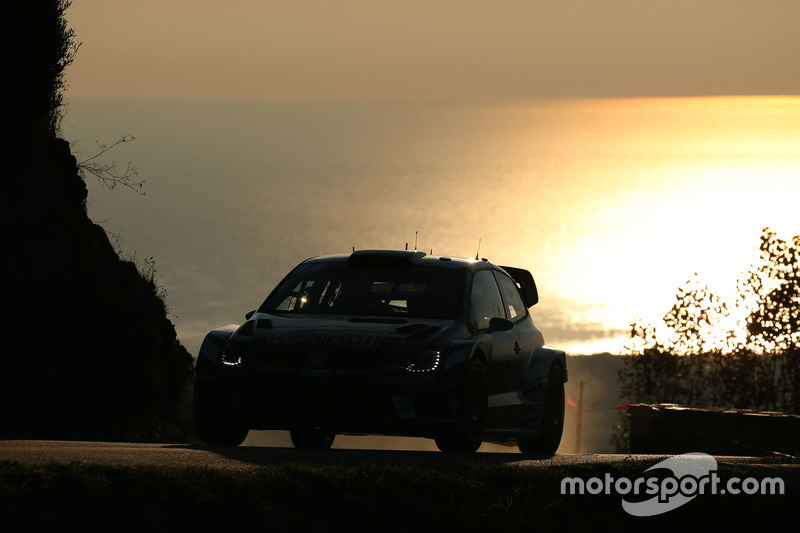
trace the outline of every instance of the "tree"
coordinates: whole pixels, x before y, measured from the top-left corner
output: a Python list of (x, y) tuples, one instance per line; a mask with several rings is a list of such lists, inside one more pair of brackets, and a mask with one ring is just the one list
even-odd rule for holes
[(760, 248), (761, 253), (760, 264), (749, 272), (741, 292), (745, 301), (749, 295), (754, 302), (747, 320), (747, 347), (757, 351), (779, 353), (790, 351), (800, 346), (800, 235), (796, 236), (789, 242), (778, 238), (777, 234), (765, 228), (762, 234)]
[(45, 134), (55, 134), (58, 130), (62, 115), (63, 92), (65, 85), (65, 70), (73, 61), (80, 45), (75, 39), (74, 31), (67, 25), (65, 13), (71, 4), (71, 0), (38, 0), (34, 2), (16, 2), (6, 6), (8, 11), (4, 16), (9, 23), (3, 34), (9, 45), (5, 48), (14, 52), (6, 55), (4, 69), (8, 75), (10, 83), (4, 83), (5, 101), (11, 103), (11, 122), (5, 125), (5, 133), (15, 139), (27, 139)]
[(658, 335), (654, 326), (637, 321), (632, 325), (630, 352), (619, 378), (623, 396), (634, 402), (655, 403), (674, 403), (702, 407), (742, 408), (800, 413), (800, 235), (789, 241), (782, 240), (766, 227), (761, 235), (760, 258), (738, 281), (738, 297), (732, 302), (726, 302), (712, 293), (694, 277), (678, 290), (675, 302), (663, 319), (670, 333), (665, 338)]

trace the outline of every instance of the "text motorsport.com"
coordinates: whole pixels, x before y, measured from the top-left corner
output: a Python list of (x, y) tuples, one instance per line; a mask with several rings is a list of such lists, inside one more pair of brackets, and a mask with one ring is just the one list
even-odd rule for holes
[[(666, 459), (649, 468), (645, 472), (661, 469), (670, 470), (673, 474), (665, 477), (639, 477), (632, 481), (626, 477), (615, 478), (607, 473), (603, 478), (593, 477), (586, 480), (568, 477), (561, 481), (561, 495), (587, 494), (594, 495), (615, 493), (622, 496), (622, 507), (628, 513), (635, 516), (654, 516), (676, 509), (700, 495), (735, 494), (756, 495), (783, 495), (785, 488), (784, 481), (780, 478), (767, 478), (761, 479), (732, 477), (723, 484), (716, 472), (718, 462), (706, 453), (688, 453)], [(626, 497), (640, 497), (630, 502)], [(640, 502), (641, 496), (652, 496)]]

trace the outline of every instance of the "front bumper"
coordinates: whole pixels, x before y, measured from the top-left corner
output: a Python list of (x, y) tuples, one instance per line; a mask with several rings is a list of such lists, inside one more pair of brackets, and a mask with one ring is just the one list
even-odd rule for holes
[(397, 374), (374, 370), (287, 368), (274, 367), (248, 372), (229, 369), (212, 376), (196, 376), (195, 412), (224, 417), (235, 416), (245, 421), (250, 429), (273, 430), (289, 430), (300, 427), (313, 427), (334, 433), (371, 434), (434, 437), (457, 432), (459, 425), (457, 418), (459, 404), (456, 382), (443, 372)]

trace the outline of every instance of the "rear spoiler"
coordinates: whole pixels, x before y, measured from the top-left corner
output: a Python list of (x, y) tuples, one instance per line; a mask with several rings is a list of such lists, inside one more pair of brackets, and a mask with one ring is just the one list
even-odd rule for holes
[(539, 302), (538, 291), (532, 275), (529, 271), (522, 269), (513, 267), (501, 266), (501, 268), (509, 274), (517, 284), (524, 303), (529, 308)]

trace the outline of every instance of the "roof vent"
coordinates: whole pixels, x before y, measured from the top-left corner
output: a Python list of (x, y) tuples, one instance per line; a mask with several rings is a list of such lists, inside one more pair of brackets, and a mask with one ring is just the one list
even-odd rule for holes
[(372, 266), (410, 266), (426, 255), (426, 253), (421, 251), (385, 250), (359, 250), (352, 253), (348, 259), (348, 263), (355, 265)]

